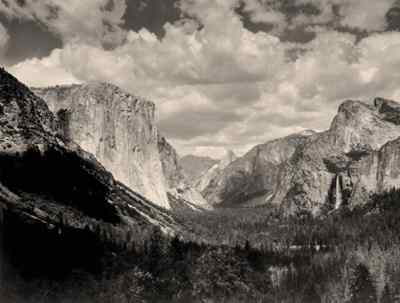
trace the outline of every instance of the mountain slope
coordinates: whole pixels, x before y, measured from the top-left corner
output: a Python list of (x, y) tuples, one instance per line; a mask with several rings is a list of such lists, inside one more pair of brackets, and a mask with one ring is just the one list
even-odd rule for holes
[(351, 170), (351, 180), (352, 190), (349, 199), (351, 206), (361, 205), (367, 201), (372, 194), (380, 194), (395, 188), (400, 188), (400, 138), (398, 138), (385, 144), (380, 150), (371, 152), (371, 153), (352, 165)]
[(186, 175), (189, 182), (193, 185), (194, 185), (199, 178), (209, 169), (214, 165), (218, 163), (219, 161), (211, 158), (209, 157), (202, 157), (191, 155), (187, 155), (183, 157), (182, 157), (180, 161), (181, 164), (184, 170), (185, 175)]
[(167, 233), (177, 233), (183, 228), (167, 212), (115, 180), (112, 175), (90, 154), (81, 149), (78, 145), (64, 137), (62, 129), (44, 101), (36, 96), (25, 86), (4, 70), (0, 68), (0, 222), (6, 226), (12, 225), (18, 229), (28, 226), (38, 227), (39, 232), (43, 234), (67, 231), (74, 231), (77, 235), (91, 233), (96, 241), (110, 241), (119, 245), (125, 245), (129, 234), (142, 232), (147, 228), (159, 227)]
[(130, 95), (111, 85), (103, 83), (91, 83), (82, 85), (62, 86), (44, 89), (35, 89), (34, 92), (45, 100), (54, 114), (63, 121), (64, 131), (69, 138), (79, 144), (84, 149), (94, 154), (97, 159), (114, 174), (117, 179), (162, 207), (169, 208), (169, 205), (165, 190), (161, 164), (157, 147), (157, 129), (153, 127), (155, 107), (153, 103)]
[[(113, 85), (104, 83), (91, 83), (82, 85), (62, 86), (34, 89), (35, 93), (42, 97), (48, 104), (50, 109), (57, 117), (63, 127), (65, 136), (78, 143), (86, 150), (94, 154), (99, 161), (114, 174), (117, 179), (147, 198), (167, 209), (171, 208), (169, 194), (177, 191), (171, 185), (177, 185), (176, 180), (167, 179), (173, 175), (178, 176), (183, 180), (181, 175), (176, 175), (174, 171), (168, 172), (168, 168), (175, 168), (164, 163), (178, 161), (174, 159), (167, 159), (160, 150), (159, 135), (155, 122), (155, 108), (154, 103), (131, 95)], [(179, 199), (190, 200), (191, 204), (204, 205), (204, 200), (199, 193), (191, 195), (185, 195), (195, 190), (191, 189), (175, 197)], [(174, 156), (175, 151), (168, 154)]]
[(297, 134), (271, 141), (255, 147), (243, 156), (227, 166), (204, 188), (202, 192), (206, 199), (215, 203), (228, 206), (253, 205), (265, 204), (268, 199), (274, 192), (277, 186), (277, 181), (281, 165), (291, 157), (298, 145), (303, 143), (311, 133), (305, 133), (303, 134)]
[(199, 192), (192, 187), (187, 180), (182, 166), (179, 161), (179, 157), (175, 150), (167, 141), (163, 136), (159, 136), (158, 144), (163, 172), (166, 182), (167, 190), (170, 200), (171, 208), (187, 207), (197, 210), (200, 208), (209, 210), (210, 206)]
[(280, 206), (287, 214), (305, 210), (317, 214), (324, 210), (339, 208), (346, 204), (350, 206), (367, 202), (370, 195), (400, 185), (398, 178), (397, 141), (393, 141), (400, 137), (400, 105), (393, 101), (377, 98), (371, 105), (358, 101), (345, 101), (339, 108), (329, 130), (319, 133), (308, 132), (279, 139), (255, 147), (248, 153), (227, 166), (220, 174), (212, 180), (202, 192), (208, 201), (224, 206), (252, 206), (270, 203)]
[(366, 172), (359, 166), (363, 158), (378, 150), (389, 141), (397, 139), (400, 135), (400, 125), (399, 121), (400, 113), (398, 104), (392, 101), (377, 98), (372, 106), (358, 101), (346, 101), (339, 108), (338, 113), (334, 119), (329, 130), (311, 137), (306, 143), (298, 148), (290, 161), (284, 168), (281, 173), (279, 190), (275, 194), (272, 200), (276, 203), (282, 203), (287, 210), (291, 212), (303, 209), (317, 213), (323, 209), (337, 208), (344, 204), (356, 204), (354, 191), (355, 175), (361, 176)]
[(199, 179), (196, 183), (196, 187), (200, 192), (204, 192), (205, 189), (221, 174), (223, 170), (237, 158), (233, 151), (228, 150), (225, 155), (219, 162), (215, 164), (209, 169), (202, 174)]

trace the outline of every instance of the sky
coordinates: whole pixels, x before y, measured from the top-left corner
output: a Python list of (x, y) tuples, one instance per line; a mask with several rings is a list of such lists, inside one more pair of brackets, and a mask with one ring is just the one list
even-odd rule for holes
[(378, 96), (400, 101), (400, 1), (394, 0), (84, 0), (0, 0), (0, 65), (4, 66), (22, 81), (31, 86), (47, 86), (95, 81), (110, 82), (134, 94), (152, 100), (157, 106), (157, 122), (160, 130), (176, 148), (181, 155), (192, 154), (219, 158), (230, 148), (240, 155), (257, 144), (306, 129), (323, 130), (328, 128), (339, 104), (348, 98), (369, 101)]

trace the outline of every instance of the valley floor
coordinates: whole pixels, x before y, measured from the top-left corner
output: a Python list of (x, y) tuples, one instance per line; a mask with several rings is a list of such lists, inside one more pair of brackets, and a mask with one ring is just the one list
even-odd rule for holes
[[(33, 240), (31, 247), (23, 246), (26, 254), (16, 261), (20, 267), (2, 263), (1, 302), (36, 302), (122, 302), (278, 302), (282, 303), (345, 302), (395, 302), (400, 293), (400, 220), (400, 191), (393, 191), (373, 198), (366, 206), (351, 211), (346, 209), (317, 218), (304, 214), (289, 218), (282, 217), (278, 210), (264, 209), (242, 209), (220, 210), (199, 215), (186, 211), (175, 216), (188, 227), (188, 232), (183, 237), (167, 238), (157, 229), (144, 232), (141, 239), (119, 251), (102, 255), (94, 254), (100, 250), (106, 251), (105, 246), (84, 254), (86, 238), (75, 243), (88, 261), (91, 257), (100, 261), (87, 267), (71, 263), (71, 267), (60, 266), (71, 256), (63, 254), (52, 247), (53, 237), (40, 242), (41, 248), (35, 247)], [(3, 244), (15, 245), (27, 237), (34, 237), (34, 231), (26, 235), (20, 233), (10, 242), (5, 234)], [(53, 264), (59, 264), (62, 272), (47, 267), (42, 255), (45, 251), (47, 260), (51, 256)]]

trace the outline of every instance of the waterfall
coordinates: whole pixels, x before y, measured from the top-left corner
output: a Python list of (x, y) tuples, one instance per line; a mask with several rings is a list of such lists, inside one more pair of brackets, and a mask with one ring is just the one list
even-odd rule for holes
[(341, 207), (343, 200), (341, 185), (340, 181), (340, 177), (338, 174), (336, 177), (336, 184), (335, 201), (335, 209), (339, 209)]

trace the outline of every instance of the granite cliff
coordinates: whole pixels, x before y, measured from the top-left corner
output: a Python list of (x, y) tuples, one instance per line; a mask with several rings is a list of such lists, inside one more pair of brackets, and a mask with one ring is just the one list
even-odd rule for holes
[(134, 232), (142, 232), (147, 228), (159, 227), (166, 233), (172, 234), (181, 230), (181, 226), (174, 220), (170, 214), (116, 180), (96, 159), (92, 154), (86, 152), (78, 145), (64, 136), (64, 129), (48, 108), (45, 102), (3, 69), (0, 69), (0, 219), (2, 236), (6, 233), (18, 234), (20, 230), (35, 230), (43, 236), (51, 234), (55, 235), (72, 232), (76, 235), (89, 234), (98, 242), (107, 241), (120, 245), (127, 245), (129, 236)]
[(180, 169), (178, 156), (172, 146), (161, 137), (155, 124), (155, 104), (127, 93), (114, 85), (103, 83), (90, 83), (82, 85), (61, 86), (46, 88), (37, 88), (33, 91), (46, 101), (50, 109), (57, 117), (63, 129), (64, 135), (79, 144), (84, 149), (90, 152), (120, 181), (155, 203), (167, 209), (171, 208), (171, 198), (189, 202), (200, 207), (207, 204), (201, 195), (188, 185)]
[(205, 189), (221, 174), (223, 170), (237, 158), (233, 151), (228, 150), (224, 156), (219, 162), (215, 164), (201, 175), (196, 183), (196, 187), (200, 192), (204, 192)]
[(371, 104), (349, 100), (341, 104), (331, 126), (327, 131), (316, 133), (309, 131), (279, 139), (257, 146), (245, 155), (230, 164), (215, 177), (202, 192), (206, 199), (221, 206), (251, 206), (271, 204), (281, 207), (288, 214), (304, 210), (316, 214), (345, 206), (353, 207), (354, 205), (366, 203), (372, 194), (400, 186), (398, 175), (399, 168), (398, 157), (398, 139), (400, 135), (400, 105), (394, 101), (377, 98)]
[(372, 152), (356, 163), (352, 164), (351, 171), (352, 189), (350, 198), (351, 206), (363, 204), (374, 193), (379, 194), (390, 190), (394, 188), (400, 188), (400, 138), (398, 138), (385, 144), (381, 149)]
[[(324, 209), (338, 208), (344, 205), (351, 205), (367, 202), (367, 196), (360, 200), (360, 195), (355, 193), (355, 184), (359, 183), (358, 188), (363, 187), (357, 180), (367, 172), (362, 167), (366, 157), (381, 149), (385, 144), (400, 137), (399, 109), (398, 104), (392, 101), (377, 98), (372, 105), (357, 101), (345, 101), (339, 108), (338, 113), (334, 119), (329, 130), (310, 137), (304, 144), (299, 146), (293, 156), (281, 172), (279, 189), (271, 200), (277, 203), (282, 203), (289, 212), (296, 211), (301, 209), (310, 210), (315, 214)], [(366, 189), (368, 195), (373, 193)]]
[(180, 163), (179, 157), (175, 150), (167, 141), (163, 136), (159, 136), (158, 143), (158, 148), (162, 165), (163, 174), (165, 178), (167, 190), (170, 202), (172, 208), (187, 207), (197, 210), (204, 209), (208, 209), (211, 207), (197, 190), (189, 184), (189, 182), (186, 177), (182, 166)]
[(245, 206), (265, 204), (266, 200), (277, 190), (279, 173), (282, 165), (286, 161), (293, 155), (298, 145), (304, 142), (314, 132), (305, 132), (300, 134), (296, 134), (283, 138), (271, 141), (253, 148), (243, 156), (235, 160), (222, 163), (221, 169), (212, 169), (204, 176), (199, 180), (198, 185), (206, 199), (211, 202), (221, 206)]

